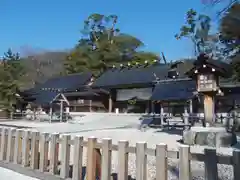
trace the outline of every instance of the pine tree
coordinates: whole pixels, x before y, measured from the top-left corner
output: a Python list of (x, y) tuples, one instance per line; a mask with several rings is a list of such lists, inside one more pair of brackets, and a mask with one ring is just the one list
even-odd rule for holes
[(4, 55), (3, 59), (0, 66), (0, 109), (11, 111), (13, 110), (13, 105), (16, 104), (17, 98), (17, 92), (18, 92), (21, 85), (22, 79), (25, 73), (24, 74), (24, 69), (21, 63), (21, 61), (20, 57), (18, 53), (13, 53), (10, 48)]

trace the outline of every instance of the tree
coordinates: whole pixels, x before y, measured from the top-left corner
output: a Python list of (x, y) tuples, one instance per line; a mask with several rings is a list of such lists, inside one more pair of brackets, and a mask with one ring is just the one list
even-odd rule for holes
[(91, 71), (97, 75), (103, 71), (110, 66), (128, 62), (129, 61), (139, 62), (140, 63), (146, 60), (161, 60), (156, 54), (150, 52), (138, 51), (144, 45), (140, 40), (130, 35), (119, 32), (121, 31), (117, 28), (118, 16), (114, 15), (107, 16), (99, 14), (91, 14), (84, 22), (84, 27), (82, 31), (82, 37), (74, 49), (70, 54), (67, 59), (65, 63), (65, 67), (66, 73), (74, 73), (86, 71)]
[(203, 52), (208, 54), (212, 54), (217, 57), (219, 49), (217, 45), (216, 47), (216, 43), (218, 40), (217, 35), (213, 34), (208, 33), (210, 32), (211, 24), (210, 26), (211, 21), (210, 17), (206, 15), (198, 15), (196, 11), (192, 9), (191, 9), (187, 11), (186, 16), (186, 23), (180, 29), (180, 33), (175, 35), (175, 38), (179, 40), (183, 38), (183, 37), (188, 38), (192, 41), (194, 49), (194, 55), (198, 55), (198, 54)]
[(217, 16), (221, 16), (223, 14), (236, 3), (240, 1), (238, 0), (202, 0), (202, 3), (208, 6), (213, 7), (218, 5), (221, 4), (220, 10), (217, 12)]
[(225, 52), (234, 54), (239, 53), (240, 49), (240, 4), (238, 3), (236, 3), (232, 6), (231, 6), (222, 18), (220, 22), (220, 34), (221, 34), (220, 38), (222, 42), (226, 46), (226, 50)]
[(21, 85), (22, 80), (25, 73), (23, 66), (22, 66), (20, 57), (18, 53), (14, 53), (9, 49), (4, 55), (3, 59), (0, 66), (0, 108), (8, 111), (12, 111), (13, 109), (13, 104), (15, 104), (17, 99), (17, 93)]
[(194, 52), (195, 57), (201, 53), (209, 54), (207, 55), (211, 56), (214, 59), (223, 60), (226, 58), (223, 52), (225, 47), (221, 44), (218, 33), (210, 33), (211, 27), (211, 19), (210, 17), (206, 15), (198, 14), (195, 10), (191, 9), (186, 13), (186, 23), (180, 29), (180, 33), (175, 35), (176, 39), (178, 40), (183, 38), (188, 38), (193, 42)]
[(224, 54), (232, 60), (232, 63), (234, 71), (234, 79), (238, 81), (240, 81), (240, 3), (236, 2), (231, 6), (223, 16), (220, 21), (220, 39), (225, 48), (224, 49)]

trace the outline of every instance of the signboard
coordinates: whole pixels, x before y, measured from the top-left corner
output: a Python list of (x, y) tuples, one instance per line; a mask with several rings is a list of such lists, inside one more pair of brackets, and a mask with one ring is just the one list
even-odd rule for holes
[(215, 74), (202, 74), (198, 75), (198, 91), (202, 92), (205, 91), (215, 91), (217, 90), (216, 79), (214, 75)]

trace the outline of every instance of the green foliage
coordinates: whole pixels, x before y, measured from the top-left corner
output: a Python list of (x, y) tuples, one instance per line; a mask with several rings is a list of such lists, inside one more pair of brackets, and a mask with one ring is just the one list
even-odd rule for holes
[(160, 59), (156, 54), (137, 50), (142, 47), (143, 43), (137, 38), (127, 34), (121, 33), (117, 27), (118, 17), (114, 15), (107, 16), (99, 14), (91, 14), (84, 22), (84, 27), (82, 31), (81, 30), (83, 37), (79, 41), (76, 47), (70, 54), (66, 60), (65, 65), (65, 69), (67, 74), (88, 71), (92, 71), (96, 76), (102, 72), (107, 68), (111, 66), (130, 61), (137, 61), (140, 63), (146, 60), (153, 60), (155, 59), (159, 61)]
[(135, 105), (137, 101), (136, 99), (130, 99), (129, 101), (128, 99), (128, 104), (131, 105)]
[(20, 57), (18, 54), (14, 54), (10, 49), (4, 54), (4, 56), (0, 66), (0, 108), (5, 110), (12, 111), (13, 109), (13, 104), (15, 104), (17, 99), (16, 95), (18, 91), (24, 76), (25, 72), (23, 66), (22, 66)]
[(228, 53), (235, 53), (233, 54), (239, 53), (240, 49), (240, 3), (236, 3), (231, 7), (229, 8), (227, 12), (222, 18), (220, 23), (220, 27), (221, 39), (222, 43), (224, 43), (226, 47), (225, 52)]
[(218, 40), (215, 35), (210, 35), (211, 21), (210, 17), (206, 15), (197, 14), (196, 10), (191, 9), (187, 11), (186, 16), (186, 21), (184, 25), (180, 28), (180, 33), (175, 35), (175, 38), (178, 40), (184, 38), (182, 37), (188, 38), (191, 40), (194, 46), (194, 54), (197, 55), (200, 53), (204, 53), (203, 52), (208, 54), (213, 53), (214, 49), (215, 51), (217, 50), (215, 46), (215, 45)]
[(221, 42), (225, 45), (224, 52), (225, 56), (229, 57), (232, 59), (232, 63), (234, 70), (234, 78), (235, 80), (240, 81), (240, 3), (236, 2), (231, 6), (223, 16), (220, 22), (220, 38)]

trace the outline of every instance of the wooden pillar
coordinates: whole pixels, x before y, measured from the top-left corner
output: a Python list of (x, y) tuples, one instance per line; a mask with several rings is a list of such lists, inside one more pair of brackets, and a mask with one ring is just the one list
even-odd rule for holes
[(163, 117), (164, 113), (164, 110), (162, 102), (160, 105), (160, 109), (161, 121), (161, 125), (165, 124), (164, 123), (164, 115)]
[(189, 102), (189, 110), (190, 112), (188, 113), (192, 114), (193, 112), (193, 102), (192, 98)]
[(92, 112), (92, 100), (89, 100), (89, 111)]
[(60, 104), (60, 122), (64, 121), (63, 120), (63, 101), (61, 99)]
[(187, 102), (184, 107), (184, 114), (183, 115), (184, 119), (185, 129), (187, 129), (189, 124), (189, 118), (188, 109)]
[(205, 121), (207, 124), (208, 122), (210, 126), (213, 126), (214, 124), (214, 119), (215, 107), (214, 98), (213, 96), (208, 94), (204, 94), (204, 115)]
[(109, 97), (109, 113), (113, 112), (112, 111), (112, 102), (113, 104), (112, 100), (112, 96), (110, 92)]
[(151, 113), (154, 114), (155, 114), (155, 103), (153, 101), (149, 101), (151, 102)]
[(49, 111), (50, 119), (50, 124), (52, 121), (52, 112), (53, 114), (52, 109), (52, 104), (50, 104), (50, 113)]

